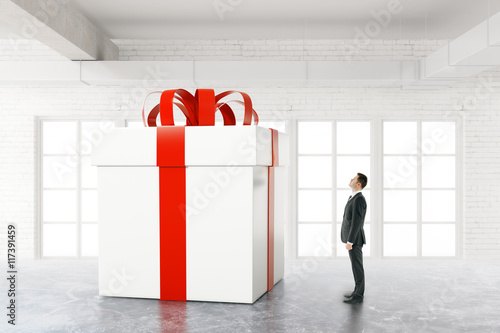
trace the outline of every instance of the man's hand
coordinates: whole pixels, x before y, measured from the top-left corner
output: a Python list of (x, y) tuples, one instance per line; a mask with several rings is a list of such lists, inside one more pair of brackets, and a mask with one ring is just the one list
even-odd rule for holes
[(346, 245), (346, 249), (348, 250), (352, 250), (352, 244), (347, 243)]

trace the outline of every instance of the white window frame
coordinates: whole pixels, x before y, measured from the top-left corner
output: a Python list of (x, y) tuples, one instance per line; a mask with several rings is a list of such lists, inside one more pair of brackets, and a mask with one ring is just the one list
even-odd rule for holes
[[(345, 154), (337, 155), (337, 123), (346, 122), (362, 122), (370, 124), (370, 154), (354, 154), (353, 156), (370, 156), (370, 171), (371, 175), (376, 174), (374, 154), (374, 142), (373, 138), (374, 132), (374, 123), (372, 118), (360, 118), (333, 118), (329, 119), (325, 118), (318, 119), (310, 118), (296, 118), (294, 122), (293, 144), (291, 148), (291, 153), (293, 161), (292, 165), (293, 181), (292, 186), (293, 199), (292, 199), (294, 231), (292, 244), (294, 244), (292, 258), (297, 259), (305, 259), (316, 258), (312, 256), (299, 256), (298, 251), (298, 230), (299, 226), (298, 217), (298, 161), (299, 157), (298, 148), (298, 122), (327, 122), (331, 123), (332, 129), (332, 153), (327, 155), (332, 157), (332, 183), (330, 188), (332, 192), (332, 221), (313, 224), (326, 224), (332, 226), (332, 243), (331, 256), (321, 256), (316, 259), (342, 259), (346, 257), (337, 255), (337, 244), (340, 240), (337, 239), (337, 227), (339, 223), (337, 220), (337, 191), (340, 189), (337, 183), (337, 160), (338, 156), (349, 156)], [(374, 257), (374, 242), (372, 242), (374, 229), (373, 224), (375, 220), (374, 217), (373, 202), (376, 184), (370, 183), (371, 204), (370, 211), (370, 239), (366, 241), (370, 247), (370, 257)], [(374, 177), (370, 176), (369, 182)]]
[[(463, 256), (463, 186), (463, 143), (462, 139), (463, 133), (463, 119), (459, 117), (436, 117), (416, 118), (396, 117), (394, 118), (385, 118), (381, 120), (379, 129), (380, 135), (380, 147), (379, 162), (381, 173), (379, 178), (381, 183), (379, 197), (380, 203), (378, 221), (382, 222), (378, 231), (381, 242), (379, 248), (381, 258), (400, 258), (433, 259), (440, 258), (445, 259), (462, 258)], [(453, 189), (455, 192), (455, 222), (422, 222), (422, 191), (427, 189), (422, 188), (422, 158), (425, 154), (422, 153), (421, 149), (417, 149), (417, 185), (415, 189), (417, 192), (417, 222), (388, 222), (387, 224), (401, 225), (416, 224), (417, 228), (417, 252), (415, 256), (384, 256), (383, 251), (384, 238), (383, 233), (383, 228), (386, 223), (383, 223), (383, 198), (384, 194), (383, 179), (383, 160), (384, 156), (383, 149), (383, 125), (387, 122), (415, 122), (417, 125), (417, 141), (418, 145), (422, 145), (422, 123), (429, 122), (455, 122), (455, 155), (455, 186)], [(436, 224), (455, 225), (455, 256), (422, 256), (422, 225), (435, 225)], [(450, 154), (437, 154), (437, 156), (444, 155), (452, 155)]]
[[(87, 122), (98, 121), (114, 122), (116, 127), (123, 127), (126, 122), (122, 119), (112, 119), (108, 117), (83, 116), (73, 117), (51, 117), (39, 116), (35, 118), (36, 128), (36, 148), (35, 179), (36, 217), (35, 258), (40, 259), (78, 259), (95, 258), (98, 256), (82, 256), (82, 246), (81, 241), (83, 224), (94, 224), (98, 225), (98, 222), (87, 222), (83, 223), (81, 220), (81, 198), (82, 194), (81, 177), (82, 174), (81, 163), (77, 165), (76, 185), (75, 189), (76, 193), (77, 208), (75, 225), (76, 225), (76, 256), (47, 256), (43, 255), (43, 227), (44, 223), (43, 218), (43, 156), (43, 124), (45, 122), (74, 122), (77, 124), (76, 143), (76, 153), (81, 157), (81, 148), (80, 144), (82, 135), (81, 130), (81, 122)], [(61, 224), (68, 225), (71, 223), (63, 222), (49, 222), (46, 224)]]
[[(414, 116), (396, 116), (392, 117), (382, 116), (374, 116), (370, 117), (362, 116), (348, 118), (344, 117), (293, 117), (291, 124), (290, 139), (290, 148), (291, 162), (290, 171), (292, 175), (291, 184), (291, 219), (292, 225), (290, 259), (308, 259), (313, 258), (323, 260), (330, 260), (345, 259), (335, 254), (336, 248), (332, 248), (332, 256), (318, 258), (305, 256), (298, 256), (298, 140), (298, 122), (305, 121), (318, 122), (322, 121), (335, 123), (340, 122), (369, 121), (371, 125), (371, 147), (370, 151), (371, 157), (371, 168), (370, 187), (371, 195), (370, 202), (371, 206), (370, 225), (371, 229), (370, 252), (370, 258), (386, 259), (401, 258), (424, 259), (434, 259), (438, 258), (455, 259), (462, 258), (464, 246), (463, 225), (464, 208), (463, 199), (464, 187), (463, 180), (463, 118), (444, 112), (439, 115), (428, 115), (424, 117)], [(455, 212), (455, 256), (440, 257), (436, 256), (422, 256), (422, 247), (421, 234), (422, 224), (419, 211), (419, 220), (417, 224), (417, 256), (389, 257), (383, 255), (383, 172), (383, 123), (387, 121), (411, 121), (418, 122), (420, 127), (422, 122), (455, 122), (455, 189), (456, 193)], [(336, 126), (332, 124), (333, 156), (332, 167), (335, 172), (336, 158)], [(332, 216), (335, 225), (332, 229), (332, 237), (336, 237), (336, 215)], [(332, 194), (332, 198), (336, 203), (336, 187)], [(336, 175), (334, 171), (332, 182), (336, 182)], [(333, 213), (337, 207), (332, 207)], [(420, 195), (422, 190), (420, 185)]]

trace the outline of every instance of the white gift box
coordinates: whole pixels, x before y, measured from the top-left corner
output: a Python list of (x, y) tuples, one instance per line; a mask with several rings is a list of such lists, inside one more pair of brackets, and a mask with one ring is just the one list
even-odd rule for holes
[[(273, 153), (273, 135), (272, 130), (256, 126), (182, 126), (184, 143), (159, 139), (157, 132), (171, 129), (153, 127), (138, 129), (118, 128), (106, 135), (101, 145), (94, 149), (92, 164), (98, 166), (99, 246), (99, 295), (163, 299), (190, 300), (247, 303), (253, 303), (284, 276), (284, 227), (288, 149), (287, 135), (275, 132)], [(179, 224), (161, 212), (160, 193), (165, 196), (185, 196), (185, 239), (170, 238)], [(168, 159), (179, 146), (183, 146), (183, 162), (169, 166), (158, 162), (164, 156)], [(184, 286), (178, 278), (171, 278), (170, 269), (176, 273), (185, 270)], [(174, 177), (162, 181), (162, 172), (174, 172)], [(176, 179), (175, 170), (185, 172), (185, 179)], [(180, 183), (185, 183), (185, 195), (176, 187)], [(169, 251), (169, 245), (178, 242), (174, 247), (185, 251)], [(180, 298), (170, 298), (170, 292), (181, 295)], [(170, 284), (170, 278), (178, 282)], [(165, 260), (166, 256), (174, 261)]]

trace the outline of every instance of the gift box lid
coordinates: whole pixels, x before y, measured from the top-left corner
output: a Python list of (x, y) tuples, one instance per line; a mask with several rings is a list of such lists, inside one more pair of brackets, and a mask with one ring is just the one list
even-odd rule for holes
[[(163, 141), (159, 145), (168, 145), (168, 151), (173, 147), (176, 151), (184, 149), (184, 166), (225, 166), (229, 165), (252, 166), (273, 166), (273, 136), (271, 129), (256, 126), (173, 126), (171, 127), (160, 127), (160, 131), (170, 131), (179, 133), (179, 129), (184, 131), (184, 143), (176, 141)], [(117, 128), (107, 133), (101, 143), (93, 149), (92, 165), (103, 166), (158, 166), (158, 157), (159, 151), (164, 151), (158, 145), (158, 127), (147, 127), (143, 128)], [(280, 132), (274, 149), (275, 153), (274, 166), (286, 165), (288, 161), (288, 137)], [(162, 163), (162, 166), (178, 166), (179, 163), (170, 165)]]

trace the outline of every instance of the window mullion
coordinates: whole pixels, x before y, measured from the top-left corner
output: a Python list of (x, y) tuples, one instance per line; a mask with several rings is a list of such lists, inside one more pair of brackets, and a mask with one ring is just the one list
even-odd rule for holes
[(423, 144), (422, 140), (422, 121), (417, 121), (417, 257), (422, 257), (422, 164), (423, 166), (422, 160), (423, 156), (422, 151)]
[(461, 118), (454, 123), (460, 125), (455, 127), (455, 176), (455, 257), (463, 257), (464, 252), (463, 249), (464, 245), (463, 228), (463, 190), (464, 186), (462, 177), (463, 173), (463, 150), (464, 148), (462, 139), (463, 137), (463, 124), (464, 120)]
[(82, 229), (81, 221), (82, 211), (82, 186), (81, 182), (82, 170), (81, 145), (82, 141), (82, 121), (78, 119), (77, 124), (77, 134), (76, 149), (77, 155), (76, 178), (76, 198), (77, 202), (76, 207), (77, 212), (76, 223), (76, 244), (77, 248), (76, 257), (81, 258), (81, 251), (82, 243), (81, 239)]
[(299, 227), (298, 218), (298, 147), (299, 137), (298, 122), (296, 119), (292, 121), (292, 139), (294, 143), (292, 146), (291, 157), (291, 161), (293, 161), (291, 166), (291, 170), (293, 182), (292, 187), (294, 194), (291, 201), (291, 206), (293, 210), (291, 213), (292, 214), (291, 219), (293, 222), (291, 228), (291, 233), (292, 239), (291, 243), (292, 259), (298, 259), (298, 225)]
[(37, 167), (36, 174), (38, 181), (38, 188), (37, 199), (38, 207), (37, 212), (38, 216), (37, 227), (38, 234), (37, 241), (38, 239), (36, 258), (42, 258), (43, 254), (43, 243), (42, 245), (43, 237), (43, 179), (43, 167), (44, 169), (43, 160), (43, 132), (43, 120), (39, 119), (38, 124), (37, 138), (37, 142), (39, 143), (37, 151)]
[(337, 238), (337, 199), (337, 169), (337, 133), (336, 129), (337, 123), (334, 119), (332, 122), (332, 149), (331, 153), (332, 163), (332, 181), (331, 185), (332, 197), (332, 241), (332, 257), (337, 257), (337, 244), (339, 240)]
[(371, 164), (372, 170), (371, 172), (373, 183), (371, 195), (371, 206), (372, 206), (370, 219), (371, 229), (371, 235), (370, 244), (372, 256), (378, 258), (382, 257), (383, 234), (382, 231), (382, 211), (381, 200), (383, 193), (383, 180), (384, 174), (382, 165), (383, 155), (383, 139), (380, 119), (376, 118), (372, 123), (371, 130), (371, 147), (370, 151), (371, 155)]

